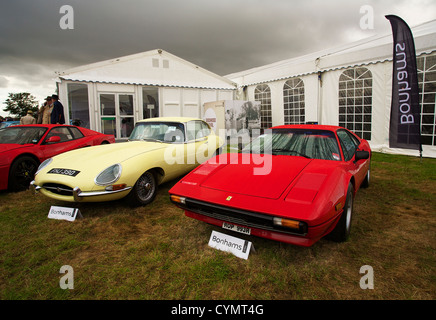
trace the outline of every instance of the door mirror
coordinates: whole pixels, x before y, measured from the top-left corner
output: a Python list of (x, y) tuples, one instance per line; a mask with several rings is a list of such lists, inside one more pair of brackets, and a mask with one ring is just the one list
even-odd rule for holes
[(369, 159), (369, 152), (367, 151), (356, 151), (355, 156), (355, 162), (356, 162), (360, 160)]
[(46, 143), (56, 143), (61, 141), (61, 138), (58, 136), (53, 136), (49, 137), (46, 141)]

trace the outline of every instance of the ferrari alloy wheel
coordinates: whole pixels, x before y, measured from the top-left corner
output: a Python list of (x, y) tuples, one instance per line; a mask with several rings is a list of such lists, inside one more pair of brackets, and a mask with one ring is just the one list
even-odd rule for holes
[(352, 217), (353, 211), (353, 204), (354, 200), (353, 195), (353, 185), (350, 183), (348, 187), (346, 199), (343, 211), (336, 226), (330, 234), (326, 238), (336, 242), (343, 242), (347, 240), (349, 236), (351, 228)]
[(27, 189), (29, 187), (30, 183), (34, 178), (35, 173), (38, 167), (38, 163), (34, 158), (27, 156), (22, 156), (14, 161), (10, 168), (9, 177), (9, 186), (12, 191), (19, 191)]
[(133, 206), (141, 206), (146, 205), (152, 202), (156, 196), (157, 188), (156, 179), (153, 173), (147, 170), (137, 181), (134, 187), (129, 194), (127, 199), (129, 203)]

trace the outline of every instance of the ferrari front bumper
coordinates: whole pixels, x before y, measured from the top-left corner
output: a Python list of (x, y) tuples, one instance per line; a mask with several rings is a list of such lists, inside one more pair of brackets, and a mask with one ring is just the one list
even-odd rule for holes
[(300, 222), (298, 228), (286, 228), (275, 224), (276, 215), (244, 210), (232, 207), (219, 205), (190, 198), (171, 195), (170, 198), (173, 203), (185, 211), (186, 216), (226, 229), (224, 224), (230, 224), (244, 228), (249, 229), (251, 235), (291, 244), (307, 247), (311, 246), (325, 235), (331, 231), (340, 216), (340, 213), (331, 219), (320, 224), (315, 225), (308, 222)]

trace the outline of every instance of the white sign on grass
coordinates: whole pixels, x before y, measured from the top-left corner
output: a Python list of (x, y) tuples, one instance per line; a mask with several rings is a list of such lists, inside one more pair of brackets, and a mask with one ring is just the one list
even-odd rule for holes
[(61, 207), (55, 206), (51, 206), (48, 216), (48, 218), (61, 220), (74, 221), (78, 216), (78, 218), (82, 218), (82, 216), (79, 210), (80, 209), (74, 208)]
[(250, 250), (252, 247), (252, 243), (249, 241), (234, 237), (229, 235), (214, 231), (213, 230), (209, 242), (209, 246), (219, 250), (230, 252), (236, 256), (247, 260)]

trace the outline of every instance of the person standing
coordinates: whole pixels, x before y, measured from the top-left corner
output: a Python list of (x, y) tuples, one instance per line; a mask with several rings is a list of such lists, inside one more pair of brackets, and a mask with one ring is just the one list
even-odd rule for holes
[(65, 124), (64, 110), (63, 106), (59, 100), (59, 98), (57, 95), (53, 94), (52, 97), (53, 104), (53, 108), (51, 114), (51, 124)]
[(42, 124), (50, 124), (51, 120), (51, 112), (53, 108), (52, 99), (52, 98), (53, 97), (49, 96), (45, 99), (46, 101), (46, 102), (43, 108), (42, 113)]
[(22, 117), (20, 120), (20, 125), (36, 124), (36, 119), (32, 116), (33, 112), (30, 110), (28, 110), (26, 116)]
[(47, 102), (44, 102), (44, 103), (39, 109), (37, 113), (37, 124), (41, 124), (42, 122), (43, 113), (45, 108), (47, 104)]

